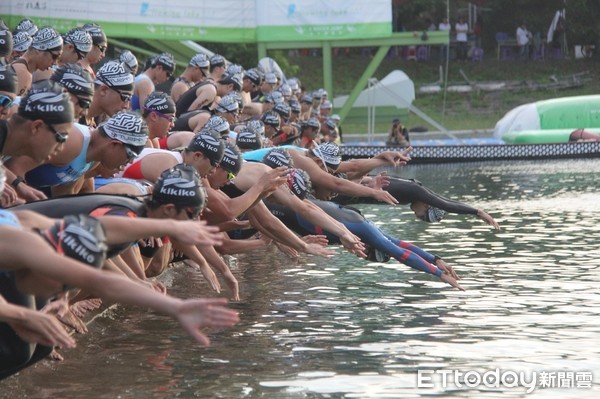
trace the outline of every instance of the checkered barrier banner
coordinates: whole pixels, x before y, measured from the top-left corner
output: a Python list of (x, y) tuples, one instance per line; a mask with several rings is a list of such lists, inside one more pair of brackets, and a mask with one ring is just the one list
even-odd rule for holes
[[(600, 157), (600, 142), (582, 142), (576, 143), (529, 144), (497, 145), (437, 146), (415, 146), (410, 154), (412, 163), (433, 163), (496, 160), (524, 160), (570, 158), (589, 158)], [(405, 148), (381, 146), (344, 146), (340, 148), (343, 159), (364, 158), (372, 157), (383, 151), (401, 151)]]

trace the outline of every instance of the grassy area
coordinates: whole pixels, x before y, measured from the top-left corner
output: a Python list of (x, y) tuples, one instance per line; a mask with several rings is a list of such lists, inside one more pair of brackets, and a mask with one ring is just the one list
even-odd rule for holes
[[(495, 92), (447, 93), (445, 100), (443, 94), (419, 94), (418, 89), (421, 85), (438, 81), (440, 74), (438, 61), (419, 62), (402, 60), (397, 58), (386, 58), (373, 76), (380, 79), (395, 69), (403, 70), (415, 83), (416, 97), (414, 105), (438, 122), (450, 130), (473, 130), (492, 129), (497, 121), (508, 111), (518, 105), (549, 98), (600, 93), (600, 62), (589, 59), (581, 60), (546, 60), (525, 62), (517, 61), (498, 61), (488, 56), (482, 63), (465, 62), (461, 63), (451, 62), (449, 68), (449, 83), (467, 83), (460, 73), (461, 69), (470, 81), (520, 81), (542, 84), (550, 83), (551, 76), (561, 79), (577, 74), (584, 73), (584, 86), (576, 89), (554, 90), (528, 90)], [(352, 55), (335, 57), (333, 62), (334, 90), (336, 95), (348, 94), (369, 63), (370, 58)], [(289, 57), (290, 64), (300, 66), (297, 75), (310, 90), (322, 86), (322, 57)], [(364, 133), (366, 129), (366, 117), (363, 122), (361, 117), (351, 118), (344, 123), (344, 133)], [(386, 132), (391, 121), (389, 111), (377, 109), (376, 114), (376, 132)], [(408, 126), (426, 126), (431, 130), (437, 130), (412, 113), (404, 123)]]

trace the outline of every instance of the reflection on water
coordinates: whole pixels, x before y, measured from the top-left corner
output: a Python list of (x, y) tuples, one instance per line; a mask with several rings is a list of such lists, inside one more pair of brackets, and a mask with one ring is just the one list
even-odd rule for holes
[[(412, 242), (440, 256), (459, 270), (466, 292), (455, 291), (438, 280), (394, 262), (370, 263), (341, 252), (332, 260), (305, 257), (299, 265), (274, 252), (240, 256), (234, 270), (240, 280), (243, 300), (234, 306), (241, 312), (242, 324), (231, 330), (212, 333), (212, 348), (199, 348), (171, 321), (155, 315), (142, 315), (120, 308), (91, 324), (90, 335), (79, 338), (79, 348), (66, 353), (66, 362), (59, 364), (44, 363), (2, 383), (3, 397), (169, 397), (236, 398), (240, 397), (339, 398), (457, 397), (597, 398), (600, 379), (599, 267), (600, 211), (600, 161), (592, 160), (544, 162), (511, 162), (413, 166), (387, 172), (418, 179), (441, 194), (482, 207), (498, 220), (503, 229), (498, 232), (471, 216), (448, 215), (442, 223), (429, 225), (415, 220), (407, 207), (361, 206), (365, 213), (386, 232)], [(574, 373), (592, 372), (596, 381), (591, 388), (538, 389), (526, 396), (526, 387), (458, 387), (450, 382), (445, 389), (437, 378), (433, 387), (416, 389), (418, 370), (492, 371), (496, 369), (537, 376), (538, 386), (543, 372), (554, 373), (553, 387), (558, 386), (558, 372), (564, 373), (560, 381), (575, 384)], [(207, 285), (193, 271), (178, 269), (170, 292), (185, 297), (208, 292)]]

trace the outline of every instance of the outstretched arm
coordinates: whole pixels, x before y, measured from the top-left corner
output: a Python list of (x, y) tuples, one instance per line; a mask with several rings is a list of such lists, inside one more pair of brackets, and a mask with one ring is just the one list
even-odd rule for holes
[[(237, 313), (223, 307), (226, 299), (194, 299), (183, 301), (168, 295), (164, 295), (112, 273), (107, 273), (87, 266), (69, 258), (59, 255), (52, 251), (42, 238), (31, 233), (10, 229), (10, 232), (1, 232), (0, 251), (3, 255), (3, 266), (7, 265), (12, 269), (25, 268), (42, 275), (69, 285), (87, 290), (92, 294), (108, 300), (150, 308), (158, 312), (178, 319), (183, 328), (191, 335), (204, 345), (208, 345), (209, 341), (207, 337), (199, 331), (201, 327), (228, 327), (234, 325), (239, 319)], [(23, 251), (23, 246), (29, 250)]]
[(9, 303), (0, 295), (0, 320), (9, 324), (21, 339), (30, 343), (37, 343), (48, 346), (57, 346), (69, 348), (75, 347), (75, 341), (62, 326), (56, 317), (26, 308)]

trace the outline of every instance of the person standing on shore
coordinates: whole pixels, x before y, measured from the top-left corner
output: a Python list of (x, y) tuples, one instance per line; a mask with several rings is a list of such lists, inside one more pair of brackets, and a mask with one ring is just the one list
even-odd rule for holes
[(529, 44), (532, 38), (532, 34), (528, 31), (525, 23), (523, 21), (516, 31), (516, 36), (517, 42), (519, 49), (519, 56), (521, 60), (525, 61), (529, 59)]
[(457, 60), (461, 60), (465, 61), (467, 59), (468, 45), (468, 36), (467, 36), (469, 29), (469, 25), (465, 21), (463, 17), (460, 17), (458, 21), (455, 26), (456, 33), (457, 55)]

